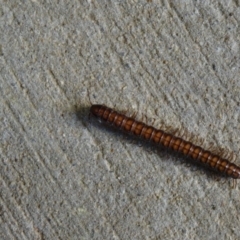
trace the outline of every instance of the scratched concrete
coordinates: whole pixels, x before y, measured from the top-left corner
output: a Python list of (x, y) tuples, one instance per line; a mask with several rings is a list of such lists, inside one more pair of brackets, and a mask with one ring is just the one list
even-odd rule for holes
[(1, 216), (0, 239), (214, 239), (240, 239), (240, 187), (231, 190), (231, 182), (217, 179), (210, 173), (188, 164), (180, 157), (164, 151), (154, 151), (153, 147), (146, 146), (114, 130), (108, 130), (88, 116), (90, 103), (101, 103), (120, 110), (137, 113), (138, 119), (145, 119), (156, 126), (180, 130), (198, 135), (196, 141), (204, 139), (204, 145), (225, 148), (238, 155), (240, 151), (240, 5), (239, 1), (214, 0), (210, 1), (106, 1), (48, 1), (36, 0), (32, 1), (0, 0), (0, 133), (1, 173), (0, 210)]

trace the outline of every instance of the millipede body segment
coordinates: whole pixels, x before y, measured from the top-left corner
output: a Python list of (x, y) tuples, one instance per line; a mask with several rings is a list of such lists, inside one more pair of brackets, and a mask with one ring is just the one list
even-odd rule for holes
[(91, 114), (101, 120), (118, 128), (124, 131), (143, 138), (144, 139), (163, 146), (176, 152), (182, 153), (182, 154), (191, 158), (196, 161), (205, 165), (212, 169), (224, 174), (235, 179), (240, 178), (240, 167), (236, 165), (228, 160), (221, 157), (192, 143), (174, 135), (147, 125), (145, 123), (138, 121), (131, 117), (128, 117), (114, 110), (103, 105), (92, 105), (90, 109)]

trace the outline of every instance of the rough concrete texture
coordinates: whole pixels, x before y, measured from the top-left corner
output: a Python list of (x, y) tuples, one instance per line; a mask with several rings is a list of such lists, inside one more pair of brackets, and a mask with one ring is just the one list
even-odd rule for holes
[[(128, 113), (136, 112), (138, 118), (153, 124), (157, 127), (161, 125), (176, 129), (197, 135), (198, 139), (204, 139), (204, 147), (215, 146), (228, 149), (239, 157), (240, 149), (240, 6), (239, 0), (185, 1), (158, 0), (146, 1), (90, 1), (0, 0), (0, 144), (1, 170), (0, 212), (1, 216), (0, 239), (210, 239), (240, 239), (240, 188), (238, 182), (235, 190), (231, 188), (232, 182), (202, 169), (186, 163), (183, 158), (164, 151), (153, 151), (155, 147), (142, 145), (115, 130), (108, 130), (92, 118), (88, 119), (89, 106), (93, 103), (100, 103)], [(240, 157), (235, 161), (240, 164)]]

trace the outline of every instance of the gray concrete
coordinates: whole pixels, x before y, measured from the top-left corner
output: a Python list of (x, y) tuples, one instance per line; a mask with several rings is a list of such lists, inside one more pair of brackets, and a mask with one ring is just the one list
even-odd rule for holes
[(136, 112), (139, 119), (145, 119), (146, 114), (149, 123), (166, 128), (177, 129), (197, 135), (196, 143), (204, 138), (204, 147), (215, 146), (228, 149), (239, 157), (240, 149), (240, 1), (215, 0), (211, 1), (80, 1), (0, 0), (0, 130), (1, 174), (0, 211), (1, 215), (0, 239), (214, 239), (240, 239), (240, 186), (232, 190), (230, 180), (222, 180), (198, 167), (190, 166), (180, 157), (164, 151), (152, 152), (153, 148), (132, 140), (114, 130), (108, 130), (88, 117), (89, 106), (93, 103), (101, 103), (129, 113)]

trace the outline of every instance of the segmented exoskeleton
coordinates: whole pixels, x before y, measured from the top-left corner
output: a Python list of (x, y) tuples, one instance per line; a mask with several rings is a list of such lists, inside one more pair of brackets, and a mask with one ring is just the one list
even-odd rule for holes
[(159, 130), (142, 122), (138, 121), (131, 117), (128, 117), (112, 109), (102, 105), (92, 105), (90, 110), (91, 114), (105, 122), (110, 124), (120, 129), (133, 134), (141, 137), (145, 139), (161, 145), (174, 151), (179, 152), (186, 156), (190, 157), (196, 161), (205, 165), (212, 169), (224, 174), (235, 179), (240, 178), (240, 167), (226, 159), (223, 158), (190, 142), (159, 129)]

